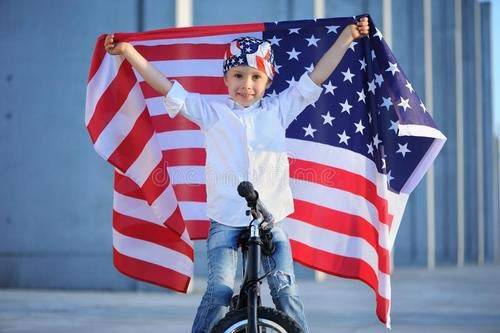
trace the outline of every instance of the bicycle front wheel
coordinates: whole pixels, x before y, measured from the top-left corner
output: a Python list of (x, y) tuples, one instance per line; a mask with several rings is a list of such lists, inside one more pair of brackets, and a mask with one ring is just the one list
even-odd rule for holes
[[(263, 307), (258, 307), (258, 324), (259, 332), (274, 333), (303, 333), (303, 331), (295, 320), (278, 310), (273, 308)], [(247, 309), (245, 308), (235, 311), (231, 311), (212, 328), (211, 333), (241, 333), (246, 332), (248, 325)]]

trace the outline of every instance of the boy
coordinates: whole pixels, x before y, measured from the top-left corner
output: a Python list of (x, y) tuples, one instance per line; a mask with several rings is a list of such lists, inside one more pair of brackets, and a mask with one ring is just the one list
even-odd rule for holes
[[(224, 101), (208, 101), (199, 94), (189, 93), (177, 82), (171, 82), (149, 63), (128, 43), (114, 43), (114, 35), (108, 35), (105, 40), (104, 49), (111, 54), (124, 56), (152, 88), (162, 94), (168, 114), (173, 117), (180, 113), (198, 125), (205, 134), (207, 155), (205, 171), (207, 196), (207, 214), (211, 222), (207, 244), (208, 272), (207, 288), (197, 312), (192, 332), (208, 332), (223, 317), (232, 296), (236, 269), (238, 236), (250, 221), (245, 215), (246, 201), (237, 195), (236, 187), (241, 181), (248, 180), (253, 183), (261, 199), (278, 222), (294, 211), (289, 181), (289, 167), (285, 144), (285, 130), (297, 115), (308, 105), (320, 98), (322, 84), (335, 69), (352, 41), (368, 35), (369, 27), (367, 18), (362, 18), (357, 24), (346, 27), (336, 41), (324, 55), (310, 74), (304, 73), (298, 82), (274, 97), (263, 97), (266, 89), (270, 86), (275, 73), (272, 50), (268, 42), (249, 37), (239, 38), (231, 42), (224, 57), (224, 82), (228, 89), (229, 98)], [(279, 225), (275, 224), (272, 230), (275, 251), (271, 258), (263, 256), (262, 261), (265, 272), (275, 268), (268, 278), (271, 295), (277, 309), (286, 313), (297, 321), (304, 331), (308, 333), (308, 327), (295, 282), (292, 257), (288, 238)]]

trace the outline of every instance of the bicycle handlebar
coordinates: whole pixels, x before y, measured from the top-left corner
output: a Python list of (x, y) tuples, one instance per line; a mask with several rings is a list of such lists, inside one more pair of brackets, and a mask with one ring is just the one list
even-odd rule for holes
[[(267, 209), (259, 199), (258, 192), (254, 188), (251, 182), (246, 181), (242, 181), (237, 188), (238, 193), (241, 197), (245, 198), (247, 202), (247, 206), (251, 208), (251, 210), (255, 211), (261, 214), (265, 222), (270, 223), (274, 223), (274, 217)], [(255, 219), (259, 216), (254, 216)]]

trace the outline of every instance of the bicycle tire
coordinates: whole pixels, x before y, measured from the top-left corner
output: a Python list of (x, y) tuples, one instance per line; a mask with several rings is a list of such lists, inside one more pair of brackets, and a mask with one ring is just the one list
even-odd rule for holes
[[(303, 331), (297, 322), (283, 312), (273, 308), (265, 307), (258, 307), (258, 327), (266, 328), (265, 332), (296, 333), (303, 333)], [(245, 332), (246, 328), (248, 324), (247, 309), (244, 308), (239, 310), (229, 312), (212, 328), (211, 333), (236, 333)], [(273, 331), (269, 329), (275, 329)]]

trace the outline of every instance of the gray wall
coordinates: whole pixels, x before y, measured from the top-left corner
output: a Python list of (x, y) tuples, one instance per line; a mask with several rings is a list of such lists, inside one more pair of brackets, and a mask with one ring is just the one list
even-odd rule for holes
[[(47, 288), (146, 289), (153, 287), (126, 278), (112, 267), (111, 237), (112, 170), (93, 150), (84, 125), (85, 92), (89, 63), (98, 34), (115, 31), (139, 31), (173, 26), (175, 22), (175, 1), (148, 0), (108, 1), (2, 0), (0, 4), (0, 97), (0, 173), (4, 176), (0, 191), (0, 287)], [(434, 117), (449, 140), (435, 163), (436, 227), (436, 255), (438, 264), (457, 264), (456, 140), (455, 50), (454, 33), (455, 25), (454, 0), (432, 1), (434, 100)], [(284, 0), (243, 2), (234, 8), (231, 1), (193, 0), (193, 23), (197, 25), (301, 19), (313, 17), (313, 1)], [(423, 16), (422, 1), (392, 0), (393, 51), (421, 98), (425, 99)], [(472, 263), (477, 262), (477, 193), (482, 190), (485, 198), (485, 252), (487, 261), (492, 261), (498, 248), (499, 229), (494, 227), (498, 212), (498, 183), (486, 182), (479, 187), (474, 181), (478, 171), (475, 163), (466, 158), (466, 260)], [(427, 264), (426, 196), (427, 186), (424, 180), (412, 195), (397, 238), (395, 252), (395, 266)], [(489, 36), (490, 7), (484, 3), (481, 7), (482, 50), (483, 124), (484, 174), (493, 176), (498, 173), (498, 143), (494, 143), (492, 129), (491, 82), (491, 64)], [(470, 139), (463, 148), (468, 157), (477, 149), (476, 138), (474, 52), (464, 45), (463, 54), (464, 86), (463, 100), (467, 113), (463, 130)], [(333, 0), (325, 2), (326, 16), (349, 16), (368, 12), (380, 29), (383, 20), (382, 0), (362, 0), (350, 1)], [(203, 275), (205, 269), (204, 242), (196, 242), (196, 276)], [(463, 0), (463, 25), (473, 26), (474, 17), (468, 14), (473, 0)], [(471, 45), (475, 35), (464, 28), (462, 44)], [(310, 278), (314, 272), (299, 266), (296, 274)]]

